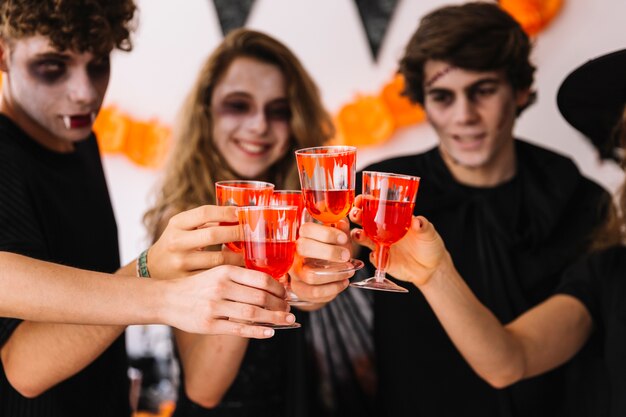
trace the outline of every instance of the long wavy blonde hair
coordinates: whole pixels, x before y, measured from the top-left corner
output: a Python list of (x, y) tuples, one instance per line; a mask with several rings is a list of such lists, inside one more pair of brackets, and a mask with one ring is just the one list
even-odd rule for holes
[[(614, 199), (609, 206), (606, 220), (596, 235), (592, 247), (595, 250), (600, 250), (615, 245), (626, 244), (626, 179), (620, 187)], [(617, 134), (620, 142), (622, 153), (621, 167), (626, 170), (626, 107), (622, 111), (622, 116), (619, 123), (615, 128)]]
[(214, 182), (240, 178), (227, 164), (215, 145), (212, 134), (213, 128), (210, 106), (213, 91), (233, 61), (240, 57), (247, 57), (278, 66), (285, 77), (288, 103), (291, 112), (290, 129), (290, 146), (285, 155), (270, 168), (268, 177), (263, 179), (275, 184), (277, 189), (300, 189), (294, 153), (295, 149), (323, 145), (334, 135), (334, 128), (330, 117), (323, 107), (318, 89), (298, 59), (286, 46), (266, 34), (245, 29), (238, 29), (229, 33), (204, 64), (194, 85), (183, 106), (174, 134), (174, 148), (169, 158), (154, 204), (144, 215), (144, 223), (152, 239), (156, 240), (162, 231), (165, 222), (174, 214), (204, 204), (215, 204)]

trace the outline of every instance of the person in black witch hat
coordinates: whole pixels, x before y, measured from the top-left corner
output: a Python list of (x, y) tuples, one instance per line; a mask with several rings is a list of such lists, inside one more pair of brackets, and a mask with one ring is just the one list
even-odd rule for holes
[[(595, 250), (568, 269), (554, 295), (505, 325), (474, 295), (457, 270), (441, 238), (431, 223), (423, 217), (416, 217), (407, 238), (392, 248), (388, 272), (398, 278), (415, 284), (427, 300), (453, 342), (476, 373), (494, 387), (503, 388), (525, 379), (539, 376), (556, 368), (573, 358), (591, 339), (600, 344), (607, 372), (608, 389), (605, 385), (604, 375), (582, 375), (607, 391), (602, 403), (596, 403), (595, 415), (626, 416), (626, 276), (626, 181), (617, 195), (617, 203), (597, 237)], [(605, 158), (618, 159), (626, 144), (626, 93), (626, 49), (590, 61), (572, 72), (561, 85), (558, 96), (559, 109), (569, 123), (589, 137)], [(573, 229), (582, 224), (571, 223)]]

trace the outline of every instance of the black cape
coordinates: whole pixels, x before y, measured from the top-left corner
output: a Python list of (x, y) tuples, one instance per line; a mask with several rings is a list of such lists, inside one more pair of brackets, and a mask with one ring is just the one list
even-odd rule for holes
[[(416, 175), (422, 177), (414, 214), (424, 215), (434, 224), (444, 240), (457, 268), (477, 297), (505, 324), (553, 293), (563, 270), (586, 250), (593, 231), (603, 219), (609, 195), (598, 185), (583, 177), (570, 159), (516, 139), (517, 173), (512, 180), (493, 188), (478, 188), (461, 185), (452, 176), (436, 148), (421, 154), (391, 159), (369, 166), (366, 170)], [(334, 383), (337, 401), (345, 400), (343, 408), (357, 407), (359, 397), (366, 396), (369, 382), (364, 385), (362, 375), (373, 377), (367, 369), (376, 370), (377, 385), (376, 408), (369, 408), (370, 414), (394, 416), (554, 416), (564, 412), (569, 389), (565, 367), (500, 390), (493, 389), (473, 372), (454, 347), (419, 290), (412, 285), (400, 283), (410, 289), (408, 294), (373, 292), (373, 319), (368, 321), (367, 302), (357, 315), (366, 319), (354, 321), (360, 327), (345, 329), (331, 324), (340, 321), (327, 316), (324, 331), (339, 341), (320, 350), (318, 342), (318, 354), (344, 374), (333, 371), (321, 375), (322, 381)], [(373, 349), (355, 357), (344, 347), (359, 343), (367, 351), (368, 342), (358, 342), (368, 330), (373, 336)], [(334, 302), (336, 310), (368, 295), (356, 295), (353, 289), (344, 293)], [(357, 174), (357, 193), (361, 190), (360, 174)], [(370, 276), (374, 269), (370, 269), (360, 277)], [(362, 251), (364, 261), (369, 264), (366, 251)], [(337, 315), (351, 314), (349, 308)], [(366, 364), (365, 353), (372, 355)], [(332, 315), (330, 310), (319, 314)]]

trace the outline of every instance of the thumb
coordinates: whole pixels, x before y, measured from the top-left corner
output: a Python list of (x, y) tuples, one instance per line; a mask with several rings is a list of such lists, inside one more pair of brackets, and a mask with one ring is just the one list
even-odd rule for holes
[(362, 229), (356, 228), (350, 232), (352, 240), (359, 245), (364, 246), (372, 250), (376, 249), (376, 244), (366, 235)]
[(433, 240), (437, 239), (438, 235), (433, 224), (427, 220), (424, 216), (417, 216), (412, 219), (411, 228), (418, 236), (422, 240)]

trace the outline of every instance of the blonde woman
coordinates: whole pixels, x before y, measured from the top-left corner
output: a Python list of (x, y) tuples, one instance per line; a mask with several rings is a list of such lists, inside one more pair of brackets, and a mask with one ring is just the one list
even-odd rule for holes
[[(280, 42), (262, 33), (242, 29), (231, 32), (206, 61), (184, 106), (178, 127), (175, 147), (154, 206), (146, 213), (145, 222), (153, 238), (157, 240), (172, 215), (195, 206), (215, 203), (215, 181), (235, 179), (251, 179), (271, 182), (279, 189), (300, 189), (294, 154), (295, 149), (324, 144), (333, 134), (332, 122), (322, 105), (317, 88), (294, 54)], [(303, 342), (303, 331), (280, 331), (265, 344), (234, 336), (206, 337), (175, 330), (175, 336), (184, 376), (176, 416), (205, 415), (286, 415), (293, 415), (289, 405), (298, 402), (295, 391), (301, 386), (291, 378), (304, 378), (303, 374), (296, 375), (296, 364), (287, 362), (290, 355), (302, 361), (298, 348)], [(298, 256), (340, 261), (350, 259), (346, 220), (337, 229), (310, 223), (302, 226), (298, 243)], [(319, 277), (302, 272), (292, 275), (292, 288), (300, 298), (316, 303), (314, 308), (324, 305), (347, 287), (350, 274)], [(213, 265), (224, 263), (241, 263), (241, 256), (216, 247), (211, 253)], [(220, 226), (212, 229), (237, 233), (237, 226)], [(214, 223), (237, 220), (232, 217), (214, 218)]]

